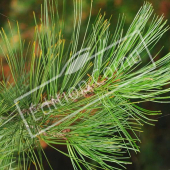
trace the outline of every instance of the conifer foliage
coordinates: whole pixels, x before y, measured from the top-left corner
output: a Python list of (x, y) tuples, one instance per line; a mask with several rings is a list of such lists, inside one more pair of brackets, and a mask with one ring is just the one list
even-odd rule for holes
[[(142, 142), (137, 134), (142, 131), (141, 128), (145, 123), (154, 125), (154, 121), (147, 116), (161, 114), (160, 111), (151, 111), (140, 107), (139, 103), (148, 101), (155, 102), (167, 102), (168, 97), (163, 97), (165, 93), (169, 92), (170, 68), (170, 53), (158, 60), (151, 55), (155, 45), (162, 36), (169, 28), (164, 20), (163, 16), (159, 16), (153, 15), (153, 8), (151, 4), (145, 3), (140, 9), (126, 33), (123, 28), (125, 19), (124, 15), (120, 16), (114, 32), (109, 29), (110, 21), (104, 17), (106, 16), (99, 13), (94, 23), (90, 22), (91, 12), (89, 12), (89, 18), (83, 39), (80, 38), (82, 11), (82, 0), (74, 0), (74, 21), (71, 40), (65, 40), (64, 29), (69, 26), (64, 25), (64, 18), (58, 14), (58, 4), (55, 0), (45, 1), (41, 8), (41, 17), (39, 20), (34, 13), (35, 25), (34, 40), (26, 46), (20, 35), (19, 25), (17, 22), (20, 51), (16, 51), (11, 40), (14, 36), (10, 22), (9, 27), (11, 31), (11, 39), (8, 37), (3, 29), (0, 32), (4, 45), (1, 49), (11, 72), (10, 84), (7, 79), (3, 74), (3, 66), (1, 63), (1, 68), (3, 81), (0, 84), (0, 168), (5, 170), (10, 169), (29, 169), (32, 163), (37, 170), (44, 169), (41, 155), (45, 154), (40, 144), (41, 139), (58, 152), (62, 152), (52, 145), (66, 145), (69, 153), (63, 153), (70, 158), (74, 169), (124, 169), (129, 162), (127, 155), (132, 151), (139, 152), (139, 143)], [(146, 27), (148, 21), (150, 26)]]

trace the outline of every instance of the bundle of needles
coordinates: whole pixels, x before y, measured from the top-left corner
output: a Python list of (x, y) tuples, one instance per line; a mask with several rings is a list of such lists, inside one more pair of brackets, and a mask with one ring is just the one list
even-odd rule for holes
[[(153, 10), (152, 5), (146, 2), (140, 9), (133, 21), (128, 30), (124, 31), (124, 25), (125, 19), (124, 15), (119, 17), (117, 25), (114, 32), (110, 32), (109, 28), (111, 20), (105, 19), (105, 15), (98, 14), (94, 23), (91, 23), (91, 18), (92, 2), (86, 29), (84, 33), (83, 40), (80, 36), (82, 13), (82, 0), (74, 0), (74, 15), (73, 32), (69, 41), (65, 39), (64, 31), (65, 27), (63, 17), (58, 15), (58, 4), (56, 0), (44, 0), (44, 4), (41, 7), (41, 18), (38, 20), (34, 13), (35, 25), (34, 39), (26, 46), (25, 41), (21, 38), (19, 26), (17, 22), (19, 45), (19, 50), (15, 49), (13, 41), (14, 36), (12, 27), (9, 21), (9, 26), (11, 33), (11, 39), (6, 34), (3, 28), (0, 33), (3, 44), (2, 51), (7, 64), (10, 69), (10, 77), (4, 76), (3, 65), (1, 61), (1, 78), (3, 79), (0, 83), (0, 169), (5, 170), (11, 169), (22, 170), (28, 170), (33, 163), (36, 170), (44, 170), (42, 158), (45, 154), (40, 142), (43, 141), (55, 150), (64, 154), (70, 158), (74, 169), (124, 169), (129, 162), (129, 158), (132, 151), (139, 152), (139, 145), (141, 141), (139, 135), (144, 124), (148, 124), (153, 125), (155, 120), (151, 119), (151, 115), (157, 115), (162, 113), (159, 111), (153, 111), (147, 110), (141, 107), (140, 103), (145, 102), (157, 102), (159, 103), (168, 102), (169, 96), (163, 95), (170, 91), (170, 53), (156, 60), (152, 53), (156, 44), (163, 35), (169, 29), (163, 16), (158, 17), (155, 14), (152, 18)], [(53, 145), (66, 145), (68, 152), (64, 153)]]

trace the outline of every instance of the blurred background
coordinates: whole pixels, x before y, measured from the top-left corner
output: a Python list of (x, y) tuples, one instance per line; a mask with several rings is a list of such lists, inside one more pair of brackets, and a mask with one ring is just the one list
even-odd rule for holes
[[(155, 123), (155, 126), (150, 126), (146, 125), (143, 127), (144, 133), (139, 134), (143, 143), (140, 144), (141, 148), (141, 152), (137, 154), (132, 152), (131, 158), (130, 158), (133, 164), (127, 166), (127, 170), (170, 170), (170, 104), (164, 104), (144, 103), (142, 107), (152, 110), (161, 110), (163, 114), (158, 116), (151, 117), (160, 121)], [(20, 26), (22, 37), (27, 42), (31, 41), (34, 35), (34, 27), (35, 25), (33, 15), (33, 10), (38, 18), (40, 18), (41, 3), (43, 3), (43, 0), (0, 0), (0, 27), (3, 27), (9, 37), (10, 35), (8, 20), (9, 20), (12, 26), (14, 34), (17, 32), (16, 25), (16, 21), (18, 21)], [(114, 32), (119, 15), (124, 13), (126, 17), (125, 26), (125, 30), (127, 29), (135, 16), (135, 15), (144, 2), (145, 1), (139, 0), (94, 0), (93, 4), (92, 17), (91, 23), (93, 22), (99, 11), (101, 9), (102, 13), (106, 12), (106, 18), (108, 18), (112, 15), (110, 30)], [(53, 168), (61, 170), (73, 170), (70, 160), (61, 154), (58, 153), (43, 143), (42, 144)], [(168, 23), (170, 26), (170, 0), (147, 0), (152, 3), (156, 14), (160, 15), (164, 14), (165, 19), (169, 19)], [(164, 47), (161, 52), (156, 58), (160, 58), (169, 52), (170, 52), (170, 32), (169, 30), (158, 43), (154, 51), (152, 51), (152, 56), (156, 55), (163, 45)], [(65, 21), (66, 31), (69, 35), (72, 30), (73, 10), (73, 6), (72, 1), (66, 0)], [(82, 20), (84, 21), (82, 24), (82, 30), (85, 29), (87, 19), (88, 19), (90, 7), (90, 0), (83, 0), (83, 13)], [(7, 77), (9, 73), (9, 69), (4, 60), (2, 51), (0, 51), (0, 59), (2, 58), (4, 66), (4, 72)], [(16, 50), (18, 47), (18, 36), (16, 35), (13, 40)], [(44, 161), (45, 170), (48, 170), (49, 168), (46, 161)], [(64, 146), (55, 146), (60, 148), (63, 151), (67, 151)], [(60, 5), (59, 12), (62, 12), (62, 2)], [(3, 47), (2, 39), (0, 37), (0, 45)]]

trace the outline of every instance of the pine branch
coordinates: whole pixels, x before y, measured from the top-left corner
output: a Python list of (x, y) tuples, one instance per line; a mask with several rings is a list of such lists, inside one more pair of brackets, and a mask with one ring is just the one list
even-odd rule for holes
[[(6, 48), (1, 48), (10, 69), (13, 83), (8, 83), (3, 75), (3, 80), (0, 85), (0, 153), (0, 169), (28, 169), (32, 162), (36, 169), (43, 169), (42, 156), (44, 152), (40, 144), (41, 140), (45, 141), (48, 145), (60, 152), (53, 144), (63, 144), (67, 146), (68, 153), (62, 153), (70, 157), (74, 169), (118, 169), (125, 168), (125, 165), (130, 163), (125, 155), (127, 152), (130, 158), (130, 151), (140, 152), (138, 145), (141, 141), (137, 134), (142, 131), (141, 128), (145, 123), (152, 125), (154, 120), (147, 117), (149, 115), (153, 115), (162, 114), (158, 111), (150, 111), (138, 106), (138, 103), (147, 101), (158, 102), (162, 102), (170, 98), (162, 95), (170, 91), (170, 87), (162, 88), (166, 85), (169, 85), (170, 61), (170, 53), (156, 61), (150, 54), (152, 50), (158, 41), (169, 28), (163, 18), (163, 16), (153, 18), (148, 29), (145, 28), (151, 17), (153, 12), (151, 4), (145, 2), (134, 19), (127, 32), (123, 31), (124, 16), (120, 17), (115, 31), (112, 36), (109, 30), (110, 20), (105, 19), (105, 17), (99, 13), (90, 31), (90, 16), (84, 36), (80, 46), (80, 34), (82, 11), (82, 1), (78, 2), (74, 0), (74, 9), (75, 13), (74, 17), (73, 32), (70, 43), (68, 47), (64, 38), (64, 23), (60, 23), (60, 17), (57, 12), (57, 5), (56, 1), (45, 1), (41, 14), (40, 24), (34, 13), (35, 22), (36, 23), (34, 41), (26, 47), (21, 37), (18, 24), (18, 33), (20, 50), (16, 52), (3, 29), (0, 33)], [(144, 65), (142, 59), (146, 59), (148, 54), (151, 61)], [(119, 164), (120, 168), (113, 167), (109, 163)], [(30, 131), (34, 135), (35, 139), (30, 137)], [(37, 149), (38, 155), (34, 154)]]

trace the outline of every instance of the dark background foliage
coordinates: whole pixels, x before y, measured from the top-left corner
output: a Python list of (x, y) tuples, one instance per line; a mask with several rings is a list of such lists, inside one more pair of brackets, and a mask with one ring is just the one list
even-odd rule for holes
[[(128, 170), (170, 170), (170, 114), (169, 107), (170, 109), (170, 104), (162, 104), (144, 103), (142, 107), (152, 110), (161, 110), (163, 114), (160, 116), (154, 116), (154, 118), (159, 120), (155, 124), (155, 126), (150, 126), (146, 125), (143, 127), (144, 133), (139, 134), (143, 143), (140, 144), (141, 148), (141, 152), (137, 154), (131, 152), (131, 160), (134, 164), (126, 166)], [(15, 25), (17, 19), (19, 22), (21, 31), (23, 39), (30, 41), (33, 37), (34, 25), (33, 15), (32, 11), (34, 11), (39, 18), (40, 14), (40, 5), (44, 0), (0, 0), (0, 27), (7, 28), (7, 20), (9, 19), (12, 24)], [(119, 14), (124, 13), (126, 17), (125, 26), (125, 30), (128, 28), (138, 10), (145, 1), (139, 0), (94, 0), (93, 5), (92, 18), (92, 22), (100, 9), (102, 9), (102, 13), (106, 12), (106, 18), (108, 18), (112, 15), (110, 30), (114, 31)], [(45, 144), (42, 144), (44, 147), (47, 155), (54, 169), (66, 170), (71, 170), (72, 168), (71, 163), (69, 159), (53, 150)], [(169, 19), (168, 24), (170, 24), (170, 0), (149, 0), (153, 5), (156, 14), (160, 15), (164, 13), (166, 19)], [(165, 47), (157, 57), (158, 58), (164, 55), (170, 51), (170, 31), (168, 31), (159, 42), (156, 48), (156, 50), (152, 51), (152, 55), (156, 54), (163, 45)], [(66, 3), (67, 3), (65, 12), (66, 24), (66, 33), (70, 34), (72, 30), (73, 7), (72, 2), (67, 0)], [(82, 33), (85, 28), (85, 24), (88, 18), (90, 5), (90, 0), (83, 0)], [(7, 76), (9, 73), (9, 69), (4, 60), (4, 65), (5, 75)], [(61, 150), (66, 151), (66, 148), (63, 146), (55, 146), (60, 148)], [(46, 170), (48, 170), (48, 165), (44, 160), (44, 165)], [(3, 58), (2, 52), (0, 52), (0, 58), (4, 59)], [(15, 40), (17, 45), (18, 38), (16, 35)], [(1, 38), (0, 39), (0, 45), (3, 45)], [(58, 9), (62, 12), (61, 8)]]

